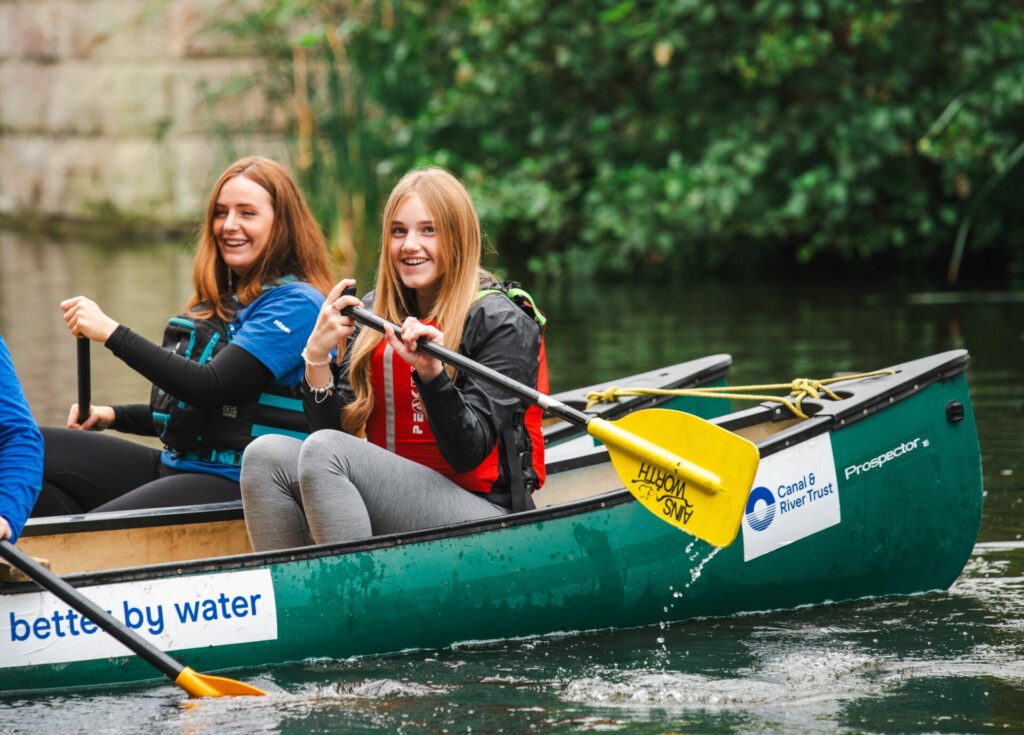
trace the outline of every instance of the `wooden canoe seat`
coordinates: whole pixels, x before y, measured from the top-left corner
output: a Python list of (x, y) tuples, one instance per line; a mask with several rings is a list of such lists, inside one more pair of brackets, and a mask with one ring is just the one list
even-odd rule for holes
[[(5, 561), (0, 561), (0, 582), (26, 582), (31, 580), (23, 572)], [(50, 563), (48, 559), (34, 557), (34, 560), (46, 569), (52, 571)]]

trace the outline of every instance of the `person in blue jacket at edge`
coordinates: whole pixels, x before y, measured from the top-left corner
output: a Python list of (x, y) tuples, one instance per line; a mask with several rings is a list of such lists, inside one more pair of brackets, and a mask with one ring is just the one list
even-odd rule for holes
[(40, 491), (42, 479), (43, 445), (41, 434), (30, 412), (9, 351), (0, 335), (0, 539), (16, 542)]
[[(98, 342), (153, 384), (149, 404), (91, 405), (87, 419), (80, 422), (77, 403), (71, 407), (66, 428), (42, 427), (45, 448), (43, 487), (32, 516), (46, 516), (222, 502), (240, 499), (238, 480), (243, 449), (257, 436), (276, 433), (305, 437), (308, 428), (297, 387), (305, 365), (300, 354), (333, 281), (324, 237), (292, 177), (279, 163), (264, 157), (247, 157), (234, 162), (221, 175), (211, 191), (193, 265), (193, 293), (183, 313), (169, 319), (162, 345), (151, 342), (105, 314), (94, 301), (79, 295), (59, 304), (71, 334)], [(107, 429), (160, 438), (163, 450), (98, 432)]]

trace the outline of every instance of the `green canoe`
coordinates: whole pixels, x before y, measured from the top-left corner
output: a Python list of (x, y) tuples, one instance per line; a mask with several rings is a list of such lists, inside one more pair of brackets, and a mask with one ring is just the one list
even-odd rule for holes
[[(966, 380), (967, 352), (953, 351), (891, 367), (892, 374), (843, 381), (830, 386), (842, 400), (803, 400), (807, 420), (794, 418), (782, 407), (767, 403), (713, 421), (756, 442), (762, 457), (739, 537), (731, 546), (717, 550), (657, 519), (623, 489), (602, 448), (588, 445), (549, 465), (549, 482), (538, 495), (539, 509), (495, 520), (381, 537), (357, 543), (140, 566), (72, 575), (71, 581), (131, 627), (197, 670), (210, 672), (318, 657), (336, 658), (441, 647), (460, 642), (632, 626), (948, 588), (962, 571), (979, 530), (982, 504), (980, 453)], [(0, 584), (0, 691), (38, 690), (157, 679), (159, 675), (59, 602), (26, 584)]]

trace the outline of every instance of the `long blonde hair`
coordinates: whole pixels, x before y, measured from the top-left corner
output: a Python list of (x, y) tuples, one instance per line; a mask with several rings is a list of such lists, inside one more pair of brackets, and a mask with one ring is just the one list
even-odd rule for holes
[(294, 181), (285, 168), (272, 159), (255, 156), (243, 158), (231, 164), (221, 175), (212, 188), (193, 265), (194, 292), (185, 306), (187, 311), (199, 306), (195, 313), (205, 319), (216, 313), (222, 319), (231, 320), (233, 307), (230, 301), (232, 276), (220, 253), (213, 231), (218, 198), (225, 183), (236, 176), (243, 176), (265, 189), (273, 202), (274, 218), (270, 239), (252, 267), (233, 289), (241, 306), (251, 304), (263, 291), (265, 285), (285, 276), (292, 275), (307, 282), (326, 296), (332, 286), (332, 275), (323, 234)]
[[(469, 194), (456, 177), (440, 167), (411, 170), (393, 189), (383, 211), (380, 254), (375, 289), (373, 312), (400, 325), (408, 315), (432, 322), (445, 334), (445, 346), (456, 351), (461, 341), (465, 319), (478, 291), (481, 274), (480, 264), (482, 247), (480, 223)], [(400, 207), (408, 197), (417, 194), (432, 217), (439, 245), (438, 252), (441, 281), (439, 295), (426, 313), (417, 313), (416, 293), (403, 285), (390, 255), (391, 226)], [(342, 427), (349, 433), (362, 434), (373, 407), (370, 358), (384, 336), (378, 332), (364, 327), (351, 346), (349, 378), (356, 398), (342, 411)], [(449, 374), (454, 377), (454, 370), (448, 366)]]

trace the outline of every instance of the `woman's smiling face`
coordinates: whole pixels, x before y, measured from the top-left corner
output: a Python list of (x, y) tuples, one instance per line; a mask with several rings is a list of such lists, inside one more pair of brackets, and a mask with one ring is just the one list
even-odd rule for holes
[(428, 312), (438, 296), (444, 274), (443, 266), (439, 258), (441, 245), (432, 214), (427, 208), (418, 194), (413, 193), (404, 199), (396, 210), (394, 218), (389, 224), (389, 252), (392, 263), (403, 285), (416, 293), (418, 308), (421, 314)]
[(260, 185), (241, 174), (226, 181), (218, 194), (213, 223), (213, 234), (221, 256), (228, 268), (239, 276), (243, 276), (250, 270), (267, 246), (273, 230), (274, 216), (274, 206), (270, 193)]

